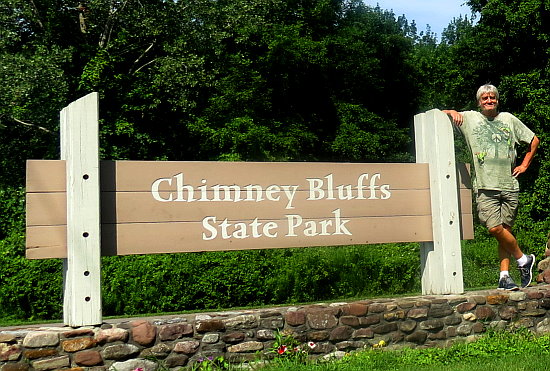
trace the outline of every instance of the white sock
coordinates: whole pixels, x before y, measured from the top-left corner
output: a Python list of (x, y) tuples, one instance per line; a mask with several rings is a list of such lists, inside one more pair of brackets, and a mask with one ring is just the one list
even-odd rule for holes
[(527, 261), (527, 257), (524, 253), (521, 258), (517, 259), (517, 262), (519, 266), (523, 266), (527, 263), (528, 259)]
[(500, 274), (500, 278), (503, 278), (505, 276), (509, 276), (509, 271), (501, 271)]

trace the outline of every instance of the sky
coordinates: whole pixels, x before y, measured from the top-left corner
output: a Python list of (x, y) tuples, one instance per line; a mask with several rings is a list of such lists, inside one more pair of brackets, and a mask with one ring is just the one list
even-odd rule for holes
[(418, 32), (422, 31), (426, 31), (426, 24), (429, 24), (432, 32), (436, 33), (439, 39), (442, 32), (455, 17), (461, 16), (471, 16), (471, 9), (465, 4), (465, 0), (363, 0), (369, 6), (373, 6), (380, 5), (380, 8), (387, 10), (392, 10), (396, 17), (404, 14), (409, 24), (414, 20), (417, 26)]

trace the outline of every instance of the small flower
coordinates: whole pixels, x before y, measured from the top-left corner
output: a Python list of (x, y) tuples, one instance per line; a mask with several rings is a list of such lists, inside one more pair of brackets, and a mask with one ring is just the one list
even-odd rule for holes
[(317, 345), (313, 342), (311, 341), (307, 343), (307, 344), (310, 349), (314, 349)]
[(285, 345), (280, 346), (277, 350), (278, 354), (284, 354), (287, 350), (287, 346)]
[(144, 371), (144, 369), (140, 367), (136, 368), (132, 371)]

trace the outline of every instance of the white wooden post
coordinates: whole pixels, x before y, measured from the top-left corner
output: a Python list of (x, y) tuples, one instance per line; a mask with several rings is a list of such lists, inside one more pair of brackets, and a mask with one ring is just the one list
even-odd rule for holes
[(75, 327), (102, 324), (100, 273), (100, 207), (99, 162), (98, 113), (98, 93), (92, 93), (66, 106), (60, 113), (61, 159), (66, 161), (67, 203), (67, 257), (64, 261), (64, 325)]
[(439, 110), (436, 109), (423, 113), (414, 116), (416, 151), (416, 163), (429, 163), (433, 236), (433, 241), (421, 243), (422, 293), (426, 295), (435, 294), (459, 294), (464, 292), (463, 284), (458, 193), (453, 134), (452, 124), (446, 114)]

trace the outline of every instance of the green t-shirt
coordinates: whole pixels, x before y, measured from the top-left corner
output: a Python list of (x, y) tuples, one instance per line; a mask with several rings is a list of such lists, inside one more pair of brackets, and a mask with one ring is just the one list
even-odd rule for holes
[(519, 183), (512, 173), (516, 159), (516, 146), (521, 142), (530, 143), (535, 134), (511, 113), (501, 112), (493, 119), (489, 119), (479, 112), (475, 111), (461, 112), (464, 118), (463, 124), (459, 128), (463, 134), (472, 154), (475, 176), (473, 184), (474, 189), (481, 189), (511, 191), (519, 191)]

